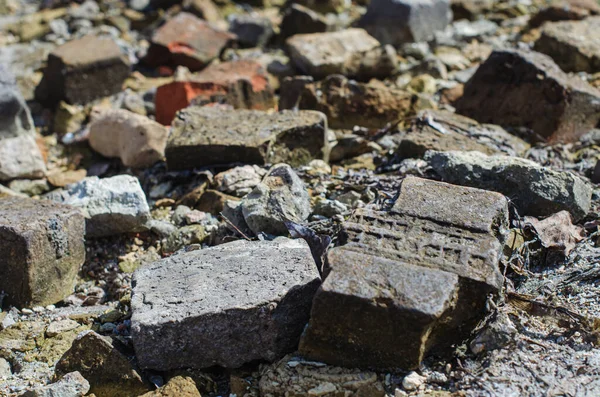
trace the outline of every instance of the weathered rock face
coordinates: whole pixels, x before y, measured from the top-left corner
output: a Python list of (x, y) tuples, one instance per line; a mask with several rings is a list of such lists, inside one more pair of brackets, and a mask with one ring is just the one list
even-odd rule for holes
[(396, 53), (392, 46), (381, 46), (379, 42), (362, 29), (349, 29), (341, 31), (324, 33), (301, 34), (290, 37), (286, 42), (291, 58), (299, 70), (305, 74), (321, 79), (331, 74), (340, 74), (364, 80), (387, 77), (395, 70), (397, 65)]
[(269, 83), (268, 76), (260, 64), (251, 60), (240, 60), (210, 65), (202, 71), (187, 78), (182, 81), (175, 81), (161, 86), (157, 88), (155, 99), (156, 109), (156, 120), (165, 125), (170, 125), (178, 111), (187, 107), (193, 102), (199, 105), (224, 102), (238, 109), (246, 109), (265, 110), (273, 108), (275, 103), (273, 90)]
[(280, 164), (272, 167), (261, 183), (256, 186), (252, 192), (245, 196), (241, 205), (243, 215), (246, 223), (255, 234), (262, 232), (275, 235), (285, 235), (289, 232), (284, 222), (285, 220), (300, 223), (306, 220), (311, 213), (310, 198), (304, 184), (288, 164)]
[(29, 110), (16, 84), (14, 76), (0, 63), (0, 181), (7, 181), (19, 178), (41, 178), (46, 174), (46, 168), (40, 150), (35, 141), (35, 127)]
[(452, 20), (452, 14), (449, 0), (372, 0), (369, 4), (367, 12), (360, 21), (360, 26), (365, 28), (368, 32), (384, 44), (400, 45), (407, 42), (419, 42), (433, 40), (435, 32), (445, 29)]
[(359, 209), (343, 227), (343, 238), (346, 244), (328, 251), (328, 259), (331, 271), (315, 296), (309, 324), (301, 340), (300, 353), (309, 358), (347, 367), (376, 368), (416, 368), (431, 349), (443, 349), (467, 336), (484, 312), (487, 296), (498, 292), (503, 284), (498, 265), (502, 244), (498, 239), (501, 230), (508, 226), (508, 207), (506, 199), (500, 194), (411, 177), (407, 177), (402, 183), (398, 200), (389, 212)]
[(238, 42), (245, 47), (262, 47), (266, 45), (274, 34), (272, 23), (268, 18), (249, 14), (234, 14), (229, 16), (229, 20), (230, 24), (229, 31), (235, 34), (238, 38)]
[(358, 397), (363, 396), (382, 397), (386, 395), (382, 382), (378, 380), (377, 373), (337, 367), (325, 367), (313, 362), (308, 362), (288, 356), (264, 371), (261, 377), (259, 385), (260, 395), (266, 397), (305, 396), (339, 396)]
[(44, 177), (46, 172), (46, 167), (39, 148), (33, 135), (21, 135), (15, 137), (0, 139), (0, 181), (8, 181), (19, 178), (39, 179)]
[(150, 218), (149, 207), (144, 193), (137, 178), (127, 175), (118, 175), (113, 177), (101, 179), (97, 177), (89, 177), (76, 184), (69, 186), (68, 190), (59, 191), (50, 193), (47, 197), (52, 200), (65, 203), (77, 208), (84, 214), (86, 221), (86, 236), (91, 237), (100, 237), (144, 230), (146, 221)]
[(127, 358), (117, 347), (116, 343), (109, 338), (101, 336), (93, 331), (84, 331), (74, 341), (71, 347), (61, 358), (56, 365), (55, 370), (56, 377), (60, 377), (70, 372), (77, 371), (89, 382), (90, 387), (89, 391), (99, 397), (120, 397), (137, 396), (148, 391), (148, 387), (143, 381), (140, 375)]
[(325, 17), (318, 13), (308, 8), (298, 4), (292, 4), (285, 10), (280, 28), (282, 37), (285, 38), (298, 34), (302, 34), (321, 33), (329, 30), (329, 25)]
[(87, 36), (81, 39), (73, 40), (57, 48), (49, 55), (43, 79), (36, 90), (36, 99), (45, 104), (54, 105), (63, 100), (75, 104), (85, 104), (95, 99), (111, 95), (121, 91), (123, 83), (130, 71), (130, 66), (128, 61), (114, 41), (108, 37)]
[(600, 17), (592, 17), (581, 21), (568, 21), (545, 24), (542, 29), (542, 34), (535, 44), (535, 50), (549, 55), (564, 71), (571, 72), (582, 72), (595, 73), (600, 71), (600, 43), (597, 32), (600, 31)]
[(531, 140), (540, 140), (573, 142), (596, 125), (600, 119), (600, 92), (581, 80), (567, 75), (547, 56), (539, 53), (516, 50), (493, 51), (487, 60), (480, 66), (475, 74), (465, 85), (463, 96), (456, 102), (457, 113), (465, 115), (483, 123), (492, 123), (504, 126), (524, 126), (533, 130)]
[(320, 282), (317, 269), (308, 246), (304, 241), (281, 238), (273, 241), (250, 242), (241, 240), (205, 249), (179, 254), (138, 269), (134, 275), (132, 303), (132, 336), (137, 357), (141, 366), (148, 369), (165, 370), (188, 367), (203, 368), (215, 365), (234, 368), (253, 360), (275, 360), (296, 349), (299, 337), (308, 319), (313, 295)]
[(318, 110), (326, 115), (330, 126), (334, 128), (352, 128), (357, 125), (369, 128), (382, 128), (388, 123), (393, 123), (409, 114), (413, 107), (413, 95), (405, 91), (396, 89), (360, 83), (346, 78), (340, 75), (333, 75), (320, 82), (314, 82), (310, 79), (302, 78), (287, 78), (282, 82), (279, 109), (290, 109), (294, 108)]
[(529, 160), (513, 157), (495, 155), (488, 156), (479, 152), (432, 152), (426, 153), (425, 158), (443, 180), (452, 183), (500, 192), (508, 196), (516, 206), (520, 215), (547, 216), (563, 210), (569, 211), (577, 221), (582, 218), (590, 211), (592, 190), (590, 185), (580, 177), (566, 171), (560, 172), (549, 169)]
[(39, 387), (33, 390), (23, 393), (20, 397), (54, 397), (58, 396), (63, 397), (80, 397), (86, 395), (90, 388), (89, 382), (78, 372), (74, 372), (68, 373), (61, 378), (58, 382), (45, 386)]
[(220, 54), (223, 49), (237, 38), (234, 34), (214, 29), (206, 22), (189, 13), (181, 12), (158, 29), (153, 36), (150, 48), (144, 62), (151, 66), (167, 65), (172, 66), (184, 66), (193, 71), (200, 70)]
[(268, 113), (259, 111), (241, 110), (227, 110), (210, 107), (190, 107), (180, 112), (174, 121), (166, 150), (167, 165), (170, 169), (177, 170), (211, 165), (235, 163), (265, 164), (270, 162), (285, 161), (296, 165), (305, 164), (315, 158), (328, 160), (330, 148), (326, 137), (327, 119), (322, 113), (312, 111)]
[(76, 275), (85, 258), (84, 236), (85, 220), (76, 208), (49, 202), (22, 198), (0, 198), (0, 275), (0, 289), (6, 293), (5, 303), (21, 307), (25, 306), (53, 304), (63, 299), (73, 292)]
[(168, 383), (154, 391), (146, 393), (138, 397), (202, 397), (196, 386), (196, 384), (192, 378), (189, 377), (177, 376), (171, 379), (170, 379)]
[(119, 157), (125, 166), (138, 168), (147, 167), (164, 158), (164, 153), (167, 141), (168, 131), (164, 126), (144, 116), (122, 109), (103, 110), (94, 117), (94, 121), (89, 125), (89, 143), (94, 150), (107, 157)]
[(573, 20), (582, 20), (592, 15), (596, 15), (600, 14), (600, 4), (594, 0), (554, 0), (547, 6), (541, 8), (538, 13), (532, 16), (529, 22), (529, 26), (534, 27), (538, 27), (547, 22), (551, 22)]
[(469, 118), (445, 111), (433, 110), (426, 110), (420, 112), (412, 123), (405, 136), (402, 140), (398, 149), (399, 154), (403, 157), (421, 157), (429, 150), (445, 151), (454, 150), (467, 150), (478, 151), (488, 154), (504, 153), (513, 156), (517, 156), (525, 152), (530, 147), (527, 143), (498, 126), (490, 124), (481, 124)]
[(262, 177), (265, 175), (265, 171), (261, 168), (255, 165), (245, 165), (247, 166), (236, 167), (215, 175), (214, 181), (217, 186), (217, 190), (239, 197), (242, 197), (249, 193), (262, 181)]

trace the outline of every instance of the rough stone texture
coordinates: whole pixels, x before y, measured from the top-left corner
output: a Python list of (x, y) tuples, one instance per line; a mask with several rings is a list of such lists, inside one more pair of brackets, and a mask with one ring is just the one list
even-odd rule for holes
[(463, 19), (473, 20), (479, 15), (483, 13), (484, 11), (493, 9), (494, 4), (494, 0), (450, 0), (452, 13), (453, 13), (453, 19), (456, 21)]
[(273, 90), (269, 83), (267, 74), (260, 64), (251, 60), (241, 60), (210, 65), (200, 72), (180, 81), (175, 81), (161, 86), (157, 88), (155, 99), (156, 111), (156, 120), (165, 125), (170, 125), (178, 111), (187, 107), (193, 102), (197, 104), (204, 104), (224, 102), (238, 109), (245, 109), (266, 110), (274, 107), (275, 102)]
[(382, 382), (378, 380), (377, 373), (330, 366), (322, 366), (317, 363), (305, 361), (291, 356), (287, 356), (279, 362), (270, 366), (262, 372), (259, 384), (260, 395), (264, 397), (309, 396), (320, 396), (317, 392), (328, 386), (332, 390), (331, 394), (325, 394), (325, 396), (372, 397), (382, 397), (386, 395)]
[(313, 295), (320, 282), (318, 272), (308, 246), (304, 241), (282, 238), (272, 241), (237, 241), (205, 249), (179, 254), (138, 269), (134, 275), (132, 302), (132, 337), (137, 357), (142, 367), (157, 370), (167, 370), (181, 368), (202, 368), (218, 365), (231, 368), (259, 359), (272, 361), (297, 348), (298, 339), (308, 319)]
[(312, 111), (268, 113), (259, 111), (243, 110), (229, 110), (210, 107), (190, 107), (180, 112), (174, 121), (166, 150), (167, 165), (172, 170), (188, 169), (210, 165), (237, 163), (263, 164), (284, 161), (295, 165), (304, 164), (315, 158), (328, 160), (330, 149), (326, 136), (327, 118), (321, 113)]
[(330, 25), (325, 17), (318, 13), (308, 8), (298, 4), (291, 4), (284, 12), (283, 18), (280, 27), (280, 37), (287, 38), (296, 34), (303, 34), (320, 33), (328, 31), (330, 29)]
[(30, 112), (24, 99), (20, 93), (16, 81), (14, 77), (7, 67), (0, 63), (0, 139), (4, 139), (24, 135), (35, 135), (35, 127)]
[(111, 95), (121, 91), (124, 80), (128, 77), (130, 70), (130, 65), (118, 46), (112, 39), (105, 37), (87, 36), (80, 39), (73, 40), (57, 48), (49, 54), (43, 78), (36, 90), (36, 99), (44, 104), (55, 105), (61, 100), (76, 104), (85, 104), (95, 99)]
[(242, 201), (242, 213), (247, 224), (255, 234), (262, 232), (275, 235), (287, 235), (288, 230), (284, 222), (286, 220), (298, 223), (305, 221), (311, 213), (310, 197), (303, 182), (288, 164), (279, 164), (272, 167), (262, 181)]
[(381, 46), (379, 42), (362, 29), (353, 28), (337, 32), (306, 34), (301, 34), (290, 37), (286, 42), (292, 60), (301, 72), (319, 79), (324, 78), (331, 74), (343, 74), (347, 76), (365, 80), (372, 78), (386, 78), (395, 71), (397, 64), (396, 53), (392, 46)]
[(214, 29), (206, 22), (189, 13), (181, 12), (159, 28), (153, 36), (150, 48), (144, 62), (151, 66), (167, 65), (172, 66), (184, 66), (194, 71), (204, 68), (209, 62), (218, 57), (223, 49), (237, 38), (234, 34)]
[(0, 198), (0, 275), (0, 290), (6, 293), (5, 303), (21, 307), (26, 306), (54, 304), (72, 293), (77, 273), (85, 258), (84, 236), (85, 220), (77, 209), (64, 205), (25, 198)]
[(138, 397), (202, 397), (196, 386), (196, 384), (191, 377), (177, 376), (171, 379), (170, 379), (168, 383), (154, 391), (146, 393)]
[(520, 215), (547, 216), (563, 210), (569, 211), (576, 221), (582, 218), (590, 211), (592, 188), (586, 181), (572, 173), (564, 171), (555, 171), (540, 165), (532, 161), (520, 158), (496, 155), (488, 156), (479, 152), (462, 152), (458, 151), (442, 152), (431, 151), (424, 156), (436, 173), (445, 181), (452, 183), (500, 192), (506, 195), (516, 206)]
[(251, 192), (261, 181), (266, 172), (261, 168), (255, 165), (247, 165), (233, 168), (215, 175), (214, 180), (217, 190), (239, 197), (242, 197)]
[(84, 331), (74, 341), (71, 347), (61, 358), (55, 366), (55, 376), (60, 377), (77, 370), (90, 384), (90, 393), (94, 393), (98, 397), (122, 397), (137, 396), (148, 391), (148, 387), (143, 381), (139, 373), (132, 365), (126, 356), (119, 349), (117, 343), (92, 331)]
[(234, 14), (229, 17), (230, 26), (229, 31), (235, 34), (238, 38), (238, 42), (245, 47), (262, 47), (266, 45), (274, 34), (272, 23), (268, 18), (250, 14)]
[(309, 358), (347, 367), (416, 369), (426, 353), (433, 349), (441, 351), (466, 337), (484, 313), (488, 295), (498, 293), (503, 281), (498, 265), (502, 245), (498, 238), (501, 230), (508, 226), (508, 207), (506, 199), (500, 194), (407, 176), (402, 183), (398, 200), (390, 211), (357, 210), (352, 218), (343, 225), (342, 240), (345, 244), (329, 251), (328, 258), (331, 271), (315, 296), (309, 325), (300, 342), (300, 353)]
[(478, 69), (474, 76), (465, 84), (463, 96), (455, 103), (457, 112), (483, 123), (491, 123), (506, 126), (522, 126), (533, 129), (532, 140), (541, 140), (571, 142), (576, 140), (596, 125), (600, 119), (600, 91), (592, 87), (578, 78), (568, 76), (547, 56), (543, 54), (518, 50), (493, 51), (490, 56)]
[(80, 397), (86, 395), (90, 388), (89, 382), (78, 372), (74, 372), (68, 373), (61, 378), (58, 382), (48, 385), (40, 387), (22, 394), (21, 397)]
[(600, 4), (595, 0), (553, 0), (547, 7), (543, 7), (537, 14), (531, 16), (529, 23), (529, 26), (534, 27), (538, 27), (547, 22), (553, 22), (567, 20), (579, 20), (584, 19), (592, 15), (596, 15), (600, 14)]
[(382, 128), (388, 123), (392, 123), (408, 115), (413, 108), (413, 94), (397, 89), (360, 83), (346, 78), (340, 75), (333, 75), (320, 82), (314, 82), (309, 78), (287, 78), (282, 82), (279, 109), (290, 109), (294, 108), (318, 110), (327, 116), (330, 127), (335, 128), (352, 128), (357, 125), (369, 128)]
[(498, 126), (490, 124), (480, 124), (474, 120), (446, 111), (426, 110), (420, 112), (412, 123), (399, 145), (398, 152), (402, 157), (421, 157), (429, 150), (445, 151), (454, 150), (461, 150), (478, 151), (488, 154), (504, 153), (513, 156), (518, 156), (525, 152), (529, 147), (527, 143)]
[(598, 34), (600, 30), (600, 17), (594, 17), (579, 21), (568, 21), (543, 24), (541, 37), (535, 42), (535, 50), (551, 56), (561, 69), (567, 72), (584, 72), (593, 73), (600, 72), (600, 38)]
[(107, 157), (119, 157), (125, 166), (139, 168), (150, 166), (163, 158), (169, 131), (162, 125), (144, 116), (122, 109), (101, 110), (95, 117), (89, 128), (89, 144), (94, 150)]
[(113, 177), (101, 179), (97, 177), (89, 177), (76, 184), (72, 185), (66, 190), (49, 193), (46, 197), (52, 200), (65, 203), (77, 208), (82, 212), (86, 219), (86, 236), (91, 237), (99, 237), (144, 230), (146, 222), (150, 216), (146, 198), (137, 178), (127, 175), (118, 175)]
[(383, 44), (400, 45), (407, 42), (420, 42), (432, 40), (436, 31), (444, 30), (452, 20), (452, 14), (449, 0), (372, 0), (369, 4), (367, 12), (358, 23)]
[(8, 181), (14, 179), (25, 178), (34, 179), (43, 178), (46, 173), (46, 166), (39, 148), (34, 137), (28, 134), (4, 139), (0, 139), (0, 181)]

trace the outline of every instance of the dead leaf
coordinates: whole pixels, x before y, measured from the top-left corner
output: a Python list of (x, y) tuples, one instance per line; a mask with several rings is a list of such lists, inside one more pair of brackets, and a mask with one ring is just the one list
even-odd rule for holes
[(561, 211), (547, 218), (542, 220), (532, 217), (525, 217), (524, 231), (536, 235), (544, 248), (562, 253), (566, 257), (571, 252), (578, 242), (582, 241), (585, 237), (585, 231), (581, 226), (573, 225), (570, 213), (566, 211)]

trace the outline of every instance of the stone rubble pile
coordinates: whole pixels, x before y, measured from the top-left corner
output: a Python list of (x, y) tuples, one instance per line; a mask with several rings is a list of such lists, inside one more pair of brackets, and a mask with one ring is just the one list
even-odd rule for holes
[(600, 203), (600, 4), (594, 0), (290, 0), (76, 0), (0, 0), (0, 396), (80, 397), (139, 396), (335, 397), (600, 395), (596, 325), (600, 317), (597, 261)]

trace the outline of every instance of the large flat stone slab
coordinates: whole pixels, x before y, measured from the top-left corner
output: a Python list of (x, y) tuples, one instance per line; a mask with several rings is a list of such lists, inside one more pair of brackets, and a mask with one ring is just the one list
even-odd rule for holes
[(203, 368), (215, 365), (233, 368), (254, 360), (275, 360), (296, 349), (300, 335), (308, 319), (313, 296), (320, 282), (319, 274), (307, 244), (302, 240), (279, 238), (273, 241), (260, 241), (250, 242), (243, 240), (173, 256), (138, 269), (134, 275), (132, 303), (132, 336), (137, 358), (141, 366), (148, 369), (165, 370), (188, 367)]
[(431, 349), (442, 351), (466, 336), (483, 314), (487, 297), (500, 291), (503, 279), (498, 264), (502, 245), (498, 238), (508, 223), (508, 208), (506, 199), (500, 194), (409, 177), (402, 182), (398, 200), (390, 211), (357, 210), (352, 218), (343, 225), (342, 245), (329, 251), (328, 258), (331, 271), (315, 296), (309, 325), (301, 341), (300, 352), (309, 358), (347, 367), (376, 368), (416, 368)]
[(236, 163), (257, 164), (284, 162), (294, 165), (305, 164), (314, 158), (328, 160), (330, 148), (326, 137), (327, 119), (322, 113), (313, 111), (302, 111), (298, 112), (286, 111), (275, 113), (240, 109), (230, 110), (211, 107), (190, 107), (180, 112), (174, 121), (167, 145), (166, 152), (167, 164), (170, 169), (177, 170), (213, 165)]
[(85, 232), (85, 219), (78, 209), (65, 205), (25, 198), (5, 198), (0, 200), (0, 290), (7, 294), (4, 303), (21, 307), (26, 306), (54, 304), (73, 293), (76, 275), (85, 258), (84, 236)]
[(528, 127), (532, 132), (531, 141), (574, 142), (600, 122), (600, 91), (578, 78), (564, 73), (552, 59), (546, 55), (537, 52), (518, 50), (497, 50), (492, 53), (486, 61), (481, 64), (472, 78), (465, 84), (463, 96), (455, 103), (457, 113), (470, 117), (482, 123), (492, 123), (507, 127)]

